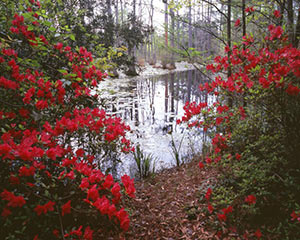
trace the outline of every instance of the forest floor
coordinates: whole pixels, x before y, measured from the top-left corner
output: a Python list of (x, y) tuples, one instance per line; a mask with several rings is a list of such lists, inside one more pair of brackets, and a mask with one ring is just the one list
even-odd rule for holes
[[(153, 240), (178, 240), (182, 239), (189, 240), (196, 240), (217, 239), (215, 231), (205, 229), (205, 223), (206, 217), (200, 209), (208, 207), (199, 201), (201, 197), (201, 189), (215, 179), (217, 173), (211, 169), (201, 170), (198, 165), (199, 160), (194, 160), (181, 166), (163, 170), (144, 180), (135, 182), (136, 192), (136, 198), (125, 201), (125, 209), (130, 213), (130, 228), (128, 232), (119, 234), (112, 237), (104, 236), (99, 238), (109, 240), (117, 239), (136, 240), (140, 239)], [(154, 68), (147, 63), (140, 73), (140, 76), (160, 75), (169, 73), (173, 71), (181, 71), (194, 69), (192, 65), (185, 62), (176, 63), (176, 69), (171, 71), (159, 68)], [(121, 78), (126, 76), (120, 76)]]
[(199, 211), (207, 206), (199, 202), (201, 185), (206, 185), (215, 178), (216, 174), (213, 170), (201, 170), (198, 166), (199, 160), (192, 161), (179, 167), (175, 167), (170, 169), (166, 169), (142, 181), (135, 183), (136, 189), (136, 198), (126, 202), (126, 209), (130, 215), (130, 228), (128, 232), (114, 237), (109, 237), (106, 239), (126, 239), (130, 240), (145, 239), (154, 240), (158, 239), (171, 240), (189, 239), (193, 240), (218, 239), (215, 235), (215, 231), (208, 231), (205, 227), (205, 215)]

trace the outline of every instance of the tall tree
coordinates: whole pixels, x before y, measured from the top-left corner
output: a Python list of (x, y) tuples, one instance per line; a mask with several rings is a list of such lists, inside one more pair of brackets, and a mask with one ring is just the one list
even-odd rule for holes
[(188, 48), (192, 48), (192, 4), (191, 0), (189, 0), (188, 5)]
[(174, 50), (175, 48), (175, 17), (173, 7), (170, 8), (171, 25), (171, 49), (172, 47), (171, 54), (171, 58), (170, 60), (171, 68), (175, 68)]
[(164, 25), (165, 33), (165, 45), (167, 49), (168, 47), (168, 4), (167, 0), (163, 0), (163, 2), (165, 5), (165, 12), (164, 14), (165, 18), (164, 22), (165, 26)]

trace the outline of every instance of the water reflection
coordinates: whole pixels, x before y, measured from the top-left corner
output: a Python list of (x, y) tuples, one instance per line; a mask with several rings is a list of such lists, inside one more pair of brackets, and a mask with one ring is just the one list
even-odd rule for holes
[[(142, 149), (146, 153), (151, 153), (157, 158), (156, 165), (156, 169), (164, 168), (174, 166), (175, 160), (172, 155), (171, 142), (173, 137), (175, 145), (179, 146), (179, 143), (183, 137), (185, 138), (180, 152), (181, 158), (188, 156), (191, 151), (191, 148), (196, 149), (201, 147), (201, 139), (195, 139), (195, 135), (192, 136), (193, 142), (190, 138), (192, 133), (184, 133), (184, 127), (176, 125), (176, 119), (184, 115), (183, 107), (187, 101), (194, 101), (198, 102), (207, 99), (207, 96), (199, 91), (198, 86), (206, 81), (205, 77), (200, 73), (192, 70), (181, 72), (174, 72), (167, 75), (163, 75), (151, 77), (138, 77), (127, 79), (108, 80), (101, 84), (102, 94), (102, 98), (106, 100), (107, 111), (120, 117), (130, 126), (132, 130), (129, 137), (135, 144), (140, 144)], [(122, 171), (130, 175), (132, 162), (131, 156), (123, 157)]]

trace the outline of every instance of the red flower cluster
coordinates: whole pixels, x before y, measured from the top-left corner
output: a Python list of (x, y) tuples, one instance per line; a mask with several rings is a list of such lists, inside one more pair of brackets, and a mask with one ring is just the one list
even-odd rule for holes
[(240, 19), (237, 19), (234, 25), (236, 27), (240, 26), (240, 22), (241, 24)]
[(62, 216), (64, 216), (66, 214), (70, 214), (71, 212), (71, 200), (70, 200), (62, 206)]
[(296, 213), (297, 212), (293, 211), (290, 216), (291, 216), (291, 220), (293, 221), (298, 220), (296, 221), (300, 222), (300, 212)]
[(248, 13), (254, 12), (255, 10), (253, 6), (245, 8), (245, 12)]
[(127, 175), (125, 175), (121, 177), (122, 182), (125, 188), (126, 192), (128, 195), (129, 196), (133, 198), (135, 197), (134, 179), (132, 179)]
[[(125, 152), (133, 151), (130, 141), (125, 136), (129, 128), (118, 117), (108, 116), (104, 110), (96, 108), (89, 108), (93, 99), (97, 100), (97, 95), (93, 95), (91, 90), (98, 85), (105, 75), (93, 65), (93, 56), (86, 48), (81, 47), (74, 51), (63, 43), (50, 43), (43, 28), (44, 35), (39, 34), (38, 26), (43, 20), (35, 10), (40, 7), (40, 2), (31, 0), (32, 6), (28, 7), (26, 14), (17, 13), (12, 20), (12, 26), (7, 34), (18, 40), (18, 44), (6, 45), (0, 44), (0, 63), (2, 71), (0, 75), (0, 87), (5, 93), (5, 98), (14, 102), (9, 108), (2, 104), (0, 111), (1, 126), (5, 126), (0, 136), (0, 155), (2, 164), (8, 171), (1, 178), (7, 180), (1, 188), (0, 198), (1, 216), (10, 218), (10, 223), (15, 223), (17, 209), (12, 212), (12, 208), (20, 208), (33, 216), (39, 215), (40, 224), (54, 222), (50, 227), (56, 237), (61, 233), (57, 228), (55, 221), (43, 219), (55, 216), (62, 216), (62, 221), (67, 219), (66, 215), (72, 215), (76, 212), (71, 209), (81, 209), (83, 214), (91, 212), (91, 208), (98, 212), (99, 217), (109, 218), (111, 223), (119, 225), (124, 231), (129, 230), (129, 215), (120, 205), (124, 189), (128, 196), (133, 197), (135, 193), (134, 180), (126, 175), (122, 177), (122, 184), (116, 182), (111, 175), (105, 176), (95, 164), (96, 159), (82, 141), (88, 135), (96, 141), (100, 152), (102, 146), (107, 147), (113, 145), (114, 149), (119, 148)], [(49, 73), (42, 64), (35, 60), (35, 65), (30, 63), (24, 65), (24, 60), (12, 47), (23, 45), (38, 54), (43, 51), (39, 57), (46, 55), (64, 64), (64, 68), (59, 70), (54, 74)], [(63, 223), (65, 237), (78, 237), (89, 240), (93, 239), (93, 230), (88, 226), (72, 226), (68, 223)], [(34, 239), (38, 239), (42, 234), (30, 233)], [(24, 224), (31, 221), (30, 216)], [(83, 199), (77, 198), (84, 195)], [(14, 225), (15, 229), (20, 226)]]
[(227, 208), (223, 208), (222, 211), (222, 213), (218, 213), (217, 215), (220, 222), (224, 221), (225, 222), (227, 218), (227, 214), (231, 213), (233, 210), (232, 206), (228, 206)]
[(37, 214), (39, 217), (42, 213), (45, 214), (49, 211), (54, 211), (54, 208), (55, 202), (49, 201), (49, 202), (43, 205), (37, 205), (34, 210)]
[(23, 196), (17, 196), (13, 193), (8, 191), (5, 189), (4, 190), (0, 195), (2, 199), (3, 200), (8, 201), (7, 206), (7, 207), (11, 207), (15, 208), (18, 207), (22, 207), (26, 202)]
[(209, 201), (212, 193), (212, 189), (210, 188), (208, 188), (206, 193), (205, 196), (206, 200)]
[[(215, 102), (210, 106), (206, 103), (187, 102), (184, 107), (185, 112), (183, 118), (177, 121), (178, 124), (187, 123), (188, 127), (202, 128), (204, 132), (208, 132), (212, 147), (209, 153), (202, 162), (199, 162), (199, 168), (204, 168), (205, 164), (217, 163), (222, 160), (227, 162), (233, 159), (240, 160), (247, 157), (242, 148), (234, 152), (234, 142), (230, 141), (231, 137), (232, 123), (234, 124), (238, 121), (248, 119), (248, 109), (242, 100), (247, 96), (256, 98), (256, 93), (268, 93), (281, 92), (294, 98), (299, 97), (300, 91), (299, 79), (300, 75), (300, 50), (294, 47), (286, 41), (287, 37), (281, 26), (270, 25), (268, 35), (264, 44), (260, 49), (255, 44), (254, 37), (250, 35), (244, 35), (241, 44), (232, 46), (232, 48), (225, 46), (225, 54), (222, 56), (217, 56), (212, 64), (207, 65), (206, 69), (214, 73), (222, 73), (221, 76), (216, 76), (212, 82), (199, 85), (200, 90), (213, 95), (218, 99), (219, 94), (223, 91), (225, 96), (236, 100), (231, 108), (219, 102)], [(229, 207), (224, 209), (216, 215), (222, 226), (227, 219), (227, 214), (233, 210)], [(210, 214), (215, 211), (210, 201), (211, 190), (205, 193), (205, 197), (208, 202), (207, 209)], [(250, 205), (254, 205), (257, 200), (255, 195), (250, 194), (244, 199), (240, 199)], [(254, 7), (248, 7), (244, 10), (249, 15), (255, 11)], [(230, 68), (232, 74), (226, 78), (222, 74)], [(259, 228), (253, 235), (260, 239), (262, 235)], [(280, 18), (282, 14), (278, 11), (274, 11), (274, 17)], [(294, 213), (291, 215), (293, 220), (298, 218), (298, 214)], [(241, 23), (238, 18), (234, 25), (238, 27)]]
[(250, 205), (257, 203), (256, 202), (256, 197), (253, 195), (249, 195), (245, 198), (245, 202), (249, 204)]

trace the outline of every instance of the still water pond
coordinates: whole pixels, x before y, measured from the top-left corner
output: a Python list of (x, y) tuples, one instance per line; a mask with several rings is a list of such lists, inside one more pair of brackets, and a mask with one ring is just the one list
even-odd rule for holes
[[(135, 145), (139, 144), (142, 151), (146, 154), (152, 154), (155, 161), (155, 169), (158, 170), (176, 165), (176, 162), (172, 148), (172, 141), (179, 152), (181, 161), (185, 161), (193, 154), (200, 150), (203, 136), (200, 132), (196, 133), (185, 130), (185, 127), (176, 125), (176, 119), (180, 118), (184, 113), (183, 107), (187, 101), (207, 101), (207, 96), (200, 92), (198, 88), (199, 84), (205, 81), (204, 76), (194, 70), (179, 72), (173, 72), (169, 74), (156, 76), (106, 80), (101, 86), (102, 95), (106, 102), (108, 112), (122, 118), (131, 128), (131, 132), (127, 136)], [(133, 155), (120, 156), (122, 163), (118, 168), (118, 174), (129, 174), (133, 176), (136, 169)]]

